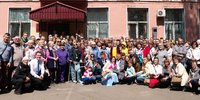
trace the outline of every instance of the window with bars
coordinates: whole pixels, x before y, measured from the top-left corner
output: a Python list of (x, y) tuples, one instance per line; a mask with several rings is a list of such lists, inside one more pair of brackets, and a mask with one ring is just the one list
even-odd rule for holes
[(140, 38), (138, 37), (143, 36), (145, 38), (149, 37), (148, 36), (148, 30), (147, 32), (148, 26), (148, 9), (146, 8), (128, 8), (128, 29), (129, 37), (132, 38)]
[(181, 38), (185, 39), (184, 26), (184, 10), (182, 9), (166, 9), (165, 24), (165, 39), (171, 40), (175, 40), (179, 38)]
[(23, 33), (26, 32), (29, 34), (30, 34), (30, 22), (29, 15), (29, 11), (31, 11), (31, 9), (29, 8), (10, 8), (9, 11), (9, 34), (10, 32), (12, 37), (15, 36), (22, 36)]
[(88, 8), (87, 13), (87, 37), (90, 38), (94, 38), (98, 37), (100, 38), (104, 38), (108, 37), (108, 9), (106, 8)]

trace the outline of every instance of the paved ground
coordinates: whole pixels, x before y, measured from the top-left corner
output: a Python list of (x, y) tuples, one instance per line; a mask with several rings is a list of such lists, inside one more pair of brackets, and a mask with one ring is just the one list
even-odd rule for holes
[(78, 84), (68, 83), (64, 83), (62, 84), (58, 84), (51, 86), (49, 90), (43, 91), (35, 91), (32, 93), (28, 93), (21, 95), (15, 95), (13, 91), (7, 94), (1, 94), (0, 96), (0, 100), (198, 100), (200, 97), (200, 95), (196, 96), (189, 92), (173, 91), (168, 90), (170, 89), (149, 89), (147, 86), (137, 85), (134, 84), (129, 86), (127, 85), (117, 85), (110, 87), (106, 87), (99, 84), (93, 85), (89, 85), (85, 86)]

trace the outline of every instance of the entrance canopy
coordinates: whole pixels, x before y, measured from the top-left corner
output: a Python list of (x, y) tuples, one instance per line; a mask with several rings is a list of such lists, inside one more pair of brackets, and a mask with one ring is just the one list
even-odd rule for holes
[(57, 1), (56, 2), (46, 5), (38, 9), (34, 10), (30, 12), (30, 19), (31, 19), (38, 22), (40, 21), (57, 20), (69, 20), (84, 21), (86, 14), (86, 12), (85, 11), (71, 6)]

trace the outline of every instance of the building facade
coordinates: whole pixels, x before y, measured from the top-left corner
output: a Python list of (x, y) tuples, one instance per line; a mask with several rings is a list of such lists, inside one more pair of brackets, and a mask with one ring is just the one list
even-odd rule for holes
[(41, 34), (45, 36), (56, 33), (60, 35), (72, 35), (77, 33), (82, 35), (86, 37), (98, 37), (103, 38), (110, 37), (117, 38), (122, 37), (138, 38), (142, 36), (146, 38), (158, 38), (163, 37), (163, 38), (172, 40), (180, 37), (188, 41), (192, 41), (200, 37), (200, 0), (193, 1), (195, 0), (149, 0), (86, 0), (43, 0), (0, 0), (0, 36), (2, 37), (3, 33), (10, 32), (12, 36), (24, 34), (22, 33), (27, 32), (31, 35), (36, 35)]

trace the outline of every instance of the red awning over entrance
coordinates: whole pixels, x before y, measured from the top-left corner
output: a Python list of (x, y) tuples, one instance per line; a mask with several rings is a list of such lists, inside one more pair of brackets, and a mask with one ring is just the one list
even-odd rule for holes
[(50, 4), (42, 7), (38, 9), (34, 10), (30, 12), (30, 19), (35, 20), (33, 21), (38, 21), (38, 22), (42, 20), (46, 21), (47, 20), (73, 20), (84, 21), (85, 16), (86, 12), (82, 10), (65, 4), (57, 1), (55, 2)]

